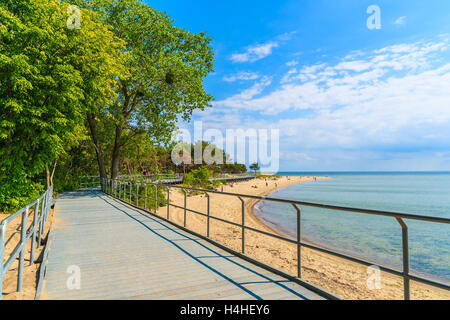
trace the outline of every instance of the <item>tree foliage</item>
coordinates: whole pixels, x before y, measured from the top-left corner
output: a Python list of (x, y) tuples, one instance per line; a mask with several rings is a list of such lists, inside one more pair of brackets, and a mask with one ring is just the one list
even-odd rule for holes
[(255, 172), (256, 175), (256, 172), (260, 170), (260, 167), (258, 163), (254, 163), (250, 165), (249, 168)]
[[(101, 14), (104, 22), (112, 26), (114, 34), (125, 41), (125, 67), (128, 72), (117, 79), (115, 101), (104, 108), (98, 109), (95, 116), (97, 121), (106, 120), (102, 113), (107, 113), (114, 126), (114, 142), (111, 158), (111, 177), (114, 178), (119, 174), (121, 150), (138, 135), (145, 135), (155, 141), (168, 142), (179, 118), (189, 120), (195, 108), (202, 110), (209, 105), (212, 98), (203, 88), (203, 78), (213, 71), (213, 52), (210, 43), (211, 39), (204, 33), (194, 34), (174, 26), (173, 22), (167, 15), (156, 10), (145, 4), (135, 0), (77, 0), (76, 4)], [(102, 176), (107, 174), (101, 171)]]
[(112, 98), (111, 83), (114, 79), (113, 61), (120, 52), (121, 43), (101, 20), (95, 12), (83, 11), (83, 28), (79, 30), (69, 30), (66, 25), (68, 4), (55, 0), (7, 0), (0, 3), (0, 180), (0, 210), (16, 207), (43, 190), (39, 178), (48, 167), (54, 167), (58, 159), (67, 154), (68, 150), (77, 145), (85, 136), (84, 120), (86, 103), (92, 100), (100, 100), (104, 102)]
[(213, 181), (210, 180), (213, 178), (213, 172), (205, 166), (202, 166), (197, 169), (192, 170), (190, 173), (186, 174), (184, 181), (184, 184), (195, 188), (208, 189), (214, 189), (221, 183), (217, 180)]
[[(77, 188), (79, 175), (93, 175), (97, 170), (103, 178), (109, 173), (114, 179), (118, 174), (151, 169), (155, 173), (177, 169), (171, 161), (169, 149), (171, 135), (180, 119), (189, 120), (194, 110), (202, 110), (210, 105), (212, 97), (204, 91), (203, 80), (213, 69), (213, 51), (210, 45), (211, 39), (204, 32), (196, 34), (177, 27), (168, 16), (137, 0), (75, 0), (68, 2), (64, 0), (1, 0), (0, 9), (0, 211), (11, 210), (36, 197), (54, 178), (57, 190)], [(67, 26), (69, 4), (81, 7), (81, 29), (72, 29)]]

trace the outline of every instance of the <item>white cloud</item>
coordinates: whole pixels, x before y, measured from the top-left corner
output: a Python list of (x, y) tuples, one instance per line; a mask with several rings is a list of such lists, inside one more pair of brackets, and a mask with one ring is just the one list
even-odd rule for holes
[(331, 63), (317, 57), (317, 62), (309, 64), (292, 64), (284, 74), (251, 79), (248, 88), (215, 103), (214, 107), (203, 113), (196, 114), (208, 127), (224, 129), (229, 128), (263, 128), (280, 130), (281, 161), (292, 170), (384, 170), (416, 170), (449, 169), (450, 131), (450, 92), (448, 88), (450, 81), (450, 37), (439, 36), (432, 41), (396, 44), (368, 52), (360, 51), (351, 52), (340, 59), (334, 58)]
[(256, 73), (248, 72), (241, 72), (236, 74), (225, 76), (223, 79), (224, 81), (229, 82), (234, 82), (240, 80), (245, 80), (245, 81), (258, 79), (259, 77), (260, 76)]
[[(246, 109), (271, 114), (276, 114), (291, 109), (328, 109), (340, 106), (346, 106), (369, 102), (375, 103), (388, 94), (399, 101), (405, 97), (410, 97), (421, 92), (421, 88), (429, 87), (430, 82), (435, 84), (433, 92), (428, 92), (430, 100), (449, 95), (447, 90), (442, 87), (442, 81), (446, 80), (447, 72), (441, 74), (437, 69), (433, 69), (434, 55), (449, 49), (449, 42), (434, 42), (396, 45), (388, 47), (360, 56), (355, 60), (345, 59), (333, 65), (322, 63), (304, 66), (300, 69), (295, 68), (288, 71), (282, 79), (279, 87), (264, 95), (260, 95), (267, 80), (259, 82), (251, 88), (224, 100), (216, 102), (217, 105), (226, 106), (237, 109)], [(396, 88), (389, 87), (390, 83), (395, 83)], [(421, 78), (433, 82), (420, 81)], [(253, 92), (250, 97), (247, 92)]]
[(299, 63), (298, 61), (294, 60), (287, 62), (286, 65), (287, 66), (291, 67), (294, 66), (298, 65)]
[[(214, 102), (216, 106), (233, 110), (246, 110), (272, 116), (261, 116), (255, 119), (240, 120), (239, 125), (256, 124), (264, 127), (279, 128), (282, 137), (290, 148), (297, 146), (302, 149), (315, 148), (367, 148), (377, 146), (414, 146), (448, 145), (447, 139), (450, 134), (450, 64), (445, 58), (450, 45), (448, 39), (436, 41), (394, 45), (370, 52), (359, 52), (346, 57), (336, 63), (318, 63), (291, 69), (285, 74), (279, 85), (270, 91), (267, 87), (272, 84), (271, 78), (263, 77), (248, 89), (221, 101)], [(282, 112), (290, 112), (290, 118), (275, 118)], [(300, 110), (306, 111), (301, 116), (296, 112)]]
[(256, 83), (251, 87), (245, 90), (240, 93), (230, 97), (227, 99), (222, 101), (214, 102), (212, 103), (216, 106), (222, 106), (229, 107), (241, 103), (245, 101), (249, 101), (261, 93), (262, 93), (265, 88), (269, 86), (272, 82), (271, 78), (266, 76), (262, 78)]
[(230, 58), (233, 62), (237, 62), (241, 63), (246, 62), (254, 62), (262, 59), (272, 54), (272, 49), (279, 46), (277, 42), (268, 42), (268, 43), (256, 45), (254, 46), (248, 47), (244, 53), (237, 53), (233, 54)]
[(282, 41), (286, 41), (291, 40), (294, 35), (297, 34), (297, 31), (290, 31), (292, 32), (287, 32), (278, 36), (276, 39)]
[(399, 25), (404, 25), (406, 22), (406, 16), (402, 16), (398, 18), (394, 23), (394, 24)]
[(296, 161), (303, 160), (310, 161), (314, 161), (315, 159), (308, 154), (291, 151), (286, 151), (288, 152), (281, 152), (280, 154), (280, 158), (282, 158), (284, 160), (292, 160)]

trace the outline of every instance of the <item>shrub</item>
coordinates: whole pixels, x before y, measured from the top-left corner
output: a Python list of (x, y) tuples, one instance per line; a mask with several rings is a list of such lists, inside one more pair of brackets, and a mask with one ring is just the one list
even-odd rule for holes
[(209, 180), (213, 178), (213, 173), (210, 169), (209, 171), (206, 166), (203, 166), (198, 169), (194, 170), (193, 170), (189, 173), (185, 175), (184, 184), (190, 186), (194, 188), (209, 189), (213, 189), (220, 185), (220, 181), (211, 181)]

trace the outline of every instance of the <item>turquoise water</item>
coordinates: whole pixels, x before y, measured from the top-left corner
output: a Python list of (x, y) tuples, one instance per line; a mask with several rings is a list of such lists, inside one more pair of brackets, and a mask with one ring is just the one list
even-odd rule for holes
[[(372, 209), (450, 218), (450, 172), (422, 173), (343, 173), (323, 172), (291, 173), (280, 173), (279, 175), (328, 176), (332, 179), (294, 185), (280, 189), (271, 194), (271, 197), (342, 206)], [(307, 207), (302, 207), (302, 237), (317, 244), (351, 255), (364, 258), (374, 262), (400, 269), (402, 264), (401, 227), (394, 218)], [(409, 228), (410, 263), (412, 273), (450, 283), (450, 225), (418, 221), (405, 220)], [(291, 205), (266, 201), (262, 201), (255, 206), (255, 213), (269, 224), (291, 237), (296, 236), (296, 212)]]

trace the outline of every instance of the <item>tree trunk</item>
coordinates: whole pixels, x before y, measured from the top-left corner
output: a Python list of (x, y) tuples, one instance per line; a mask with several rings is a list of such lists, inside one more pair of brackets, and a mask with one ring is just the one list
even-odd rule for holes
[(46, 175), (46, 188), (47, 190), (50, 186), (50, 172), (47, 164), (45, 165)]
[(100, 142), (98, 138), (97, 128), (96, 125), (97, 125), (94, 114), (88, 113), (87, 118), (90, 130), (91, 137), (96, 151), (98, 165), (100, 178), (103, 179), (107, 178), (105, 162), (104, 163), (104, 158)]
[(131, 165), (129, 159), (127, 159), (126, 162), (128, 175), (132, 176), (130, 175), (132, 175)]
[(113, 180), (117, 178), (119, 174), (119, 170), (120, 150), (121, 145), (120, 142), (122, 134), (122, 127), (120, 126), (116, 126), (115, 135), (114, 148), (112, 154), (111, 175), (111, 179), (114, 179)]
[(46, 189), (50, 188), (51, 185), (53, 185), (53, 179), (56, 168), (57, 162), (57, 160), (55, 160), (53, 166), (51, 174), (49, 168), (47, 164), (45, 165), (46, 175)]

